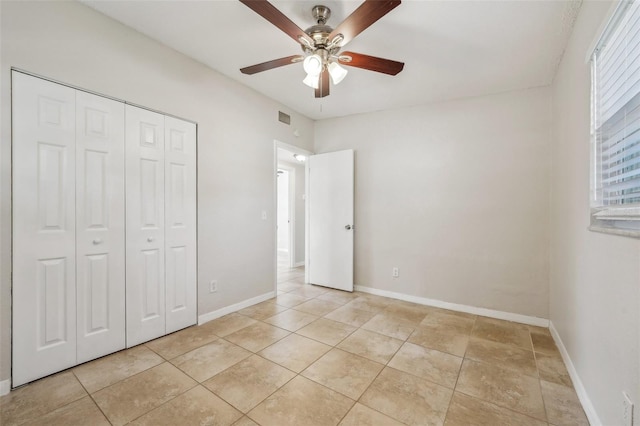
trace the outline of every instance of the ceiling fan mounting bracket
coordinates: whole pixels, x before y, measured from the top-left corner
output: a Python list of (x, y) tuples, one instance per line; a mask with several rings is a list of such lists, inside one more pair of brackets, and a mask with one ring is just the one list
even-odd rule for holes
[(327, 22), (331, 15), (331, 11), (330, 8), (323, 5), (317, 5), (312, 8), (312, 14), (318, 25), (323, 25)]

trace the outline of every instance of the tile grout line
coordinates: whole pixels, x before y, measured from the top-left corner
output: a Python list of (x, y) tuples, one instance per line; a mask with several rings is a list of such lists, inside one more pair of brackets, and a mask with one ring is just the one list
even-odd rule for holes
[(113, 424), (109, 418), (94, 398), (92, 394), (88, 391), (84, 385), (78, 377), (74, 371), (71, 371), (74, 376), (83, 388), (91, 400), (95, 405), (107, 421), (108, 423), (112, 425)]
[[(328, 344), (312, 337), (305, 336), (297, 333), (299, 331), (316, 322), (321, 319), (326, 319), (324, 320), (333, 321), (323, 317), (322, 317), (317, 318), (317, 319), (294, 332), (293, 333), (301, 337), (303, 337), (314, 341), (320, 343), (336, 348), (343, 341), (350, 336), (356, 331), (359, 329), (357, 328), (352, 331), (338, 342), (334, 345)], [(350, 324), (342, 323), (341, 324), (349, 325)], [(338, 322), (339, 324), (338, 320), (333, 322)]]
[[(302, 375), (302, 373), (333, 349), (337, 349), (337, 345), (358, 329), (357, 328), (335, 345), (328, 345), (325, 343), (299, 334), (296, 332), (318, 321), (320, 319), (325, 317), (323, 316), (318, 316), (314, 314), (310, 314), (317, 317), (317, 318), (294, 331), (284, 329), (282, 330), (290, 331), (290, 334), (277, 341), (255, 353), (254, 354), (285, 369), (294, 373), (294, 376), (284, 384), (275, 390), (259, 402), (246, 413), (244, 415), (251, 419), (253, 422), (259, 423), (255, 420), (248, 414), (274, 394), (283, 388), (297, 377), (301, 377), (302, 378), (310, 381), (332, 392), (336, 392), (346, 397), (354, 402), (350, 408), (340, 420), (341, 422), (357, 402), (347, 396), (311, 379), (306, 377)], [(327, 351), (322, 354), (299, 372), (294, 371), (286, 367), (268, 359), (258, 353), (271, 346), (276, 344), (285, 338), (291, 335), (292, 333), (300, 337), (307, 338), (315, 342), (320, 343), (326, 345), (330, 347)], [(326, 292), (307, 300), (301, 303), (305, 303), (310, 300), (314, 300), (323, 295), (327, 293)], [(272, 324), (266, 322), (263, 320), (271, 317), (267, 317), (262, 320), (258, 320), (266, 324), (274, 326), (282, 329), (282, 328)], [(300, 304), (288, 307), (287, 311), (295, 308), (295, 306), (299, 306)], [(297, 312), (310, 313), (296, 310)], [(330, 311), (324, 315), (326, 315), (334, 311)]]
[[(454, 392), (458, 392), (467, 396), (484, 402), (504, 410), (539, 421), (542, 421), (549, 424), (544, 399), (543, 397), (543, 407), (545, 410), (545, 416), (546, 420), (542, 420), (526, 413), (521, 412), (505, 406), (497, 404), (493, 401), (489, 401), (476, 395), (472, 395), (463, 391), (457, 389), (457, 382)], [(478, 360), (466, 357), (466, 350), (464, 359), (470, 361), (495, 367), (512, 372), (517, 372), (517, 371), (507, 368), (502, 367), (493, 363), (482, 360)], [(538, 367), (536, 362), (536, 369), (538, 373), (538, 377), (534, 377), (523, 373), (518, 373), (528, 377), (536, 379), (539, 387), (540, 387), (540, 383)], [(531, 342), (532, 353), (535, 360), (535, 352), (531, 336), (531, 332), (528, 328), (529, 338)], [(478, 339), (494, 343), (498, 343), (477, 336)], [(514, 348), (525, 350), (525, 349), (514, 345)], [(509, 346), (503, 343), (499, 343), (505, 345)]]
[[(508, 407), (503, 406), (479, 397), (474, 395), (471, 395), (463, 391), (457, 389), (457, 383), (459, 379), (460, 375), (459, 373), (458, 378), (456, 385), (456, 389), (454, 389), (454, 392), (458, 392), (472, 398), (474, 398), (502, 409), (539, 421), (543, 421), (540, 419), (513, 409)], [(537, 377), (538, 384), (540, 387), (539, 373), (537, 364), (537, 360), (535, 358), (535, 352), (532, 341), (530, 328), (528, 329), (529, 339), (531, 342), (531, 351), (536, 361), (536, 369), (538, 373), (538, 379)], [(471, 361), (489, 365), (491, 366), (495, 366), (497, 365), (481, 360), (476, 360), (471, 358), (467, 358), (466, 354), (467, 350), (465, 350), (465, 355), (463, 361), (467, 359)], [(545, 407), (545, 416), (547, 419), (543, 422), (548, 423), (548, 418)], [(478, 339), (482, 340), (491, 341), (478, 337)], [(543, 408), (544, 406), (544, 397), (543, 399)], [(474, 323), (474, 331), (475, 329), (475, 321)], [(508, 369), (507, 370), (513, 371), (515, 370)], [(472, 330), (470, 337), (473, 333)], [(520, 348), (515, 346), (513, 347)], [(503, 367), (497, 366), (501, 368)], [(542, 396), (542, 390), (541, 393)]]
[(538, 380), (537, 382), (541, 397), (545, 416), (547, 423), (549, 423), (549, 414), (547, 409), (547, 405), (544, 397), (544, 393), (543, 393), (540, 373), (540, 369), (538, 363), (538, 358), (535, 350), (535, 346), (533, 343), (533, 339), (531, 329), (529, 329), (529, 336), (533, 353), (535, 364), (536, 362), (536, 368), (538, 375)]
[[(283, 388), (289, 383), (296, 378), (299, 374), (294, 372), (294, 376), (263, 399), (260, 401), (245, 413), (244, 412), (244, 416), (246, 416), (256, 423), (260, 425), (257, 420), (255, 420), (249, 416), (249, 413), (259, 406), (260, 405), (274, 394), (279, 391)], [(226, 401), (221, 395), (217, 395), (221, 398)], [(230, 402), (227, 401), (227, 402), (233, 406)], [(286, 367), (280, 366), (282, 367), (286, 369)], [(281, 365), (277, 364), (275, 364), (279, 366)], [(274, 361), (269, 361), (272, 362)]]
[[(19, 424), (24, 424), (29, 422), (29, 421), (33, 422), (56, 411), (61, 409), (81, 400), (86, 397), (89, 396), (92, 400), (91, 395), (77, 377), (73, 371), (73, 366), (68, 369), (45, 377), (52, 377), (62, 373), (63, 374), (68, 371), (78, 383), (82, 387), (86, 394), (78, 398), (61, 405), (55, 408), (33, 418), (22, 422)], [(22, 386), (28, 386), (31, 382), (26, 384)], [(2, 418), (0, 415), (0, 421)]]
[(475, 328), (478, 316), (476, 315), (474, 318), (470, 333), (469, 334), (469, 338), (466, 345), (464, 354), (463, 354), (462, 358), (456, 379), (453, 389), (451, 397), (448, 404), (447, 409), (445, 413), (444, 423), (446, 423), (446, 420), (449, 415), (452, 401), (455, 395), (458, 384), (464, 363), (467, 358), (467, 353), (471, 337)]
[[(193, 387), (186, 389), (185, 391), (178, 394), (159, 405), (153, 408), (126, 422), (125, 425), (129, 424), (154, 411), (160, 408), (169, 403), (177, 398), (198, 387), (198, 386), (202, 386), (205, 390), (210, 391), (194, 379), (196, 383)], [(187, 374), (183, 372), (185, 375)]]
[[(291, 379), (287, 380), (283, 385), (279, 387), (271, 393), (261, 400), (245, 413), (221, 395), (203, 385), (202, 386), (210, 392), (211, 392), (218, 397), (224, 401), (235, 409), (244, 415), (237, 421), (240, 421), (243, 416), (250, 418), (253, 422), (259, 423), (247, 415), (254, 409), (261, 404), (271, 396), (277, 392), (285, 386), (294, 379), (298, 374), (292, 371), (294, 375)], [(273, 363), (279, 366), (286, 369), (285, 367), (275, 363)], [(257, 353), (253, 354), (260, 357)], [(206, 380), (208, 380), (216, 376), (216, 375)], [(222, 374), (221, 372), (217, 374)], [(236, 421), (234, 424), (238, 422)], [(244, 358), (247, 359), (249, 358)], [(274, 361), (269, 361), (272, 362)]]
[[(219, 338), (231, 344), (251, 352), (251, 355), (243, 359), (199, 383), (203, 386), (203, 387), (224, 401), (242, 414), (242, 415), (234, 424), (241, 420), (244, 416), (259, 424), (258, 422), (249, 416), (249, 413), (272, 395), (281, 389), (300, 374), (286, 367), (265, 358), (258, 353), (295, 333), (290, 331), (265, 322), (261, 320), (253, 318), (258, 322), (278, 328), (290, 333), (256, 352), (243, 347), (227, 340), (226, 337), (251, 326), (252, 324), (235, 331), (225, 336)], [(253, 355), (257, 356), (266, 361), (273, 363), (278, 366), (294, 373), (294, 376), (263, 399), (245, 413), (221, 395), (203, 385), (203, 383), (232, 368), (241, 362), (245, 361)], [(289, 308), (284, 311), (291, 309)]]
[[(350, 397), (334, 390), (328, 387), (321, 383), (319, 383), (312, 379), (306, 377), (301, 374), (308, 369), (308, 368), (333, 349), (336, 349), (344, 351), (352, 355), (365, 359), (369, 360), (369, 358), (364, 357), (360, 355), (347, 351), (338, 347), (338, 345), (348, 338), (350, 336), (359, 330), (364, 330), (372, 332), (380, 335), (385, 337), (389, 337), (393, 338), (393, 337), (381, 334), (376, 332), (372, 330), (367, 330), (362, 328), (363, 325), (367, 323), (376, 316), (380, 314), (385, 309), (380, 309), (379, 311), (373, 312), (374, 316), (362, 324), (360, 326), (356, 327), (351, 324), (345, 323), (340, 323), (355, 327), (355, 329), (341, 340), (333, 346), (331, 344), (331, 349), (330, 349), (322, 355), (312, 362), (296, 376), (300, 376), (317, 384), (333, 392), (336, 392), (350, 399)], [(379, 376), (384, 369), (388, 366), (389, 363), (397, 353), (413, 332), (403, 341), (403, 342), (385, 364), (379, 363), (384, 366), (373, 379), (365, 389), (355, 401), (353, 399), (351, 400), (355, 402), (340, 420), (341, 422), (346, 417), (356, 404), (358, 404), (361, 398), (367, 391)], [(327, 315), (336, 310), (341, 308), (337, 308), (332, 311), (325, 314), (325, 316), (318, 317), (317, 319), (292, 333), (296, 334), (301, 329), (317, 321), (322, 318), (332, 321), (334, 321), (330, 319), (324, 317)], [(365, 406), (378, 412), (383, 415), (393, 418), (393, 417), (387, 415), (366, 405)], [(345, 303), (340, 306), (343, 307), (352, 301)], [(312, 300), (316, 298), (321, 296), (322, 294), (315, 297), (308, 300)], [(394, 418), (394, 420), (404, 423), (399, 420)], [(294, 309), (296, 305), (289, 309)], [(312, 340), (317, 341), (317, 340), (310, 338)], [(306, 337), (305, 335), (300, 337)], [(340, 322), (339, 320), (335, 322)], [(374, 362), (378, 362), (373, 360), (372, 360)], [(277, 389), (274, 393), (278, 391)], [(261, 403), (265, 401), (263, 400)], [(318, 342), (321, 343), (325, 342)]]
[(479, 400), (480, 401), (493, 406), (499, 409), (508, 411), (517, 415), (529, 418), (543, 423), (549, 423), (547, 424), (552, 425), (551, 423), (521, 412), (495, 403), (471, 394), (467, 393), (463, 391), (457, 390), (457, 392), (470, 398)]
[[(154, 351), (147, 347), (143, 343), (136, 346), (129, 348), (122, 349), (122, 350), (110, 355), (113, 355), (123, 353), (137, 347), (145, 346), (149, 350), (158, 356), (162, 361), (156, 364), (137, 372), (107, 385), (95, 390), (93, 394), (97, 393), (112, 386), (139, 375), (161, 365), (166, 362), (171, 363), (165, 359)], [(88, 363), (95, 361), (88, 361)], [(77, 380), (80, 381), (80, 379)]]
[[(398, 340), (402, 340), (402, 343), (386, 363), (382, 364), (384, 366), (362, 393), (356, 402), (385, 416), (393, 419), (401, 423), (405, 423), (403, 421), (380, 411), (361, 402), (361, 399), (386, 368), (391, 368), (406, 374), (405, 372), (397, 369), (389, 365), (389, 364), (395, 357), (405, 343), (408, 343), (409, 339), (415, 332), (419, 324), (415, 326), (411, 326), (413, 329), (411, 333), (405, 338), (403, 340), (393, 336), (386, 335), (374, 330), (363, 329), (362, 327), (378, 315), (384, 314), (386, 307), (376, 312), (376, 315), (356, 329), (354, 333), (359, 330), (369, 331), (382, 336), (393, 338)], [(422, 380), (425, 380), (440, 386), (442, 385), (428, 380), (410, 373), (407, 374)], [(352, 355), (361, 356), (356, 354)], [(364, 357), (362, 358), (369, 359)]]
[[(413, 332), (412, 331), (385, 364), (383, 364), (383, 367), (360, 395), (356, 401), (355, 405), (359, 403), (362, 405), (399, 422), (404, 424), (406, 423), (394, 417), (384, 413), (380, 411), (361, 402), (362, 397), (363, 397), (375, 382), (381, 374), (387, 367), (392, 368), (388, 365), (402, 347), (408, 340), (411, 335), (415, 332), (415, 327)], [(362, 325), (352, 332), (354, 333), (358, 330), (360, 330)], [(353, 407), (345, 414), (345, 418), (346, 417)], [(365, 322), (363, 325), (367, 323)]]

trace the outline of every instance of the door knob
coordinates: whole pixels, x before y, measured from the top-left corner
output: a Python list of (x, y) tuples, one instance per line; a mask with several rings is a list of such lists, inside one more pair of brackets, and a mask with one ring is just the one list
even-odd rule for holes
[(98, 238), (95, 239), (91, 242), (95, 245), (97, 245), (102, 243), (102, 239)]
[(152, 237), (148, 237), (147, 240), (149, 242), (153, 242), (154, 240), (154, 238)]
[(347, 230), (351, 230), (352, 228), (352, 226), (348, 224), (348, 225), (345, 226), (346, 231)]

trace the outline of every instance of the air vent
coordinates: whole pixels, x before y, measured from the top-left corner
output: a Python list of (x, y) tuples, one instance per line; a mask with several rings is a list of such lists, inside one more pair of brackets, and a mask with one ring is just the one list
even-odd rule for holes
[(285, 124), (290, 125), (291, 119), (290, 115), (287, 114), (281, 111), (279, 111), (279, 121)]

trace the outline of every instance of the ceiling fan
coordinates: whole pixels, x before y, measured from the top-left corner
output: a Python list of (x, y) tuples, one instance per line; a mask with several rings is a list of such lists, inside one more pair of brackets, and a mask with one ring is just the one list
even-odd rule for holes
[(332, 80), (334, 85), (339, 83), (348, 73), (340, 64), (392, 75), (396, 75), (404, 68), (404, 63), (352, 52), (340, 52), (341, 48), (363, 31), (400, 4), (402, 0), (365, 0), (356, 10), (334, 29), (326, 24), (331, 14), (330, 8), (318, 4), (311, 9), (316, 24), (305, 30), (301, 29), (274, 6), (266, 0), (239, 0), (244, 4), (284, 32), (301, 45), (304, 54), (289, 56), (242, 68), (241, 72), (249, 75), (294, 63), (302, 62), (307, 76), (302, 82), (315, 89), (315, 98), (321, 98), (330, 95), (329, 81)]

